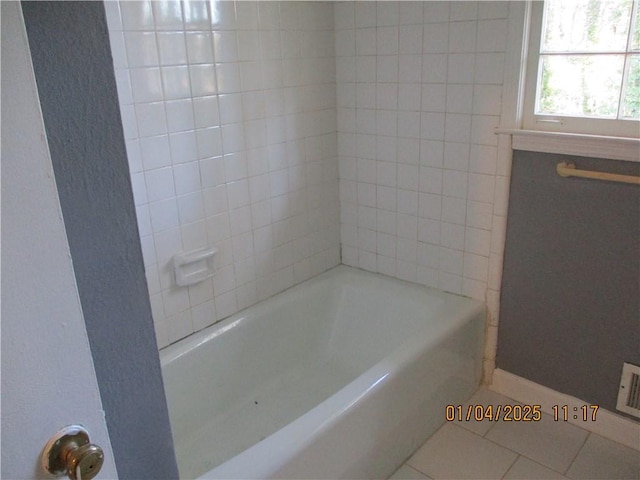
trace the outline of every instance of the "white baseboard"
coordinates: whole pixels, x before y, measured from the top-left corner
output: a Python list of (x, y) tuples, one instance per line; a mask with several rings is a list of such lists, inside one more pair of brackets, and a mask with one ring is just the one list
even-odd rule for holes
[[(568, 422), (586, 430), (597, 434), (640, 451), (640, 424), (621, 416), (601, 408), (597, 410), (595, 421), (585, 421), (573, 418), (573, 412), (580, 412), (577, 417), (581, 417), (582, 407), (590, 404), (579, 399), (556, 391), (500, 369), (494, 369), (492, 383), (488, 388), (500, 394), (522, 403), (540, 405), (543, 412), (549, 414), (553, 414), (553, 405), (562, 406), (567, 405), (568, 417)], [(590, 408), (587, 412), (593, 412)], [(561, 406), (559, 411), (563, 412)]]

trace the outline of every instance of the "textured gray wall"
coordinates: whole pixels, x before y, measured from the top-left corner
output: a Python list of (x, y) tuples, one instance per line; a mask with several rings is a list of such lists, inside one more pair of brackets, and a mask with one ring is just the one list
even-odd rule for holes
[(178, 477), (137, 228), (103, 2), (23, 2), (22, 6), (26, 24), (47, 135), (79, 292), (105, 414), (120, 478), (155, 479)]
[(497, 363), (498, 367), (543, 385), (614, 411), (623, 361), (640, 365), (640, 187), (618, 183), (559, 177), (554, 170), (559, 161), (573, 161), (582, 169), (640, 175), (640, 163), (626, 162), (514, 151), (501, 300)]

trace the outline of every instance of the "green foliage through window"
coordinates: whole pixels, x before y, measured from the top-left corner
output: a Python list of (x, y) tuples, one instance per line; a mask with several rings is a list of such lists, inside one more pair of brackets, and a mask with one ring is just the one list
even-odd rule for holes
[(638, 0), (546, 0), (545, 5), (540, 57), (536, 107), (535, 114), (605, 118), (640, 119), (640, 23), (638, 15)]

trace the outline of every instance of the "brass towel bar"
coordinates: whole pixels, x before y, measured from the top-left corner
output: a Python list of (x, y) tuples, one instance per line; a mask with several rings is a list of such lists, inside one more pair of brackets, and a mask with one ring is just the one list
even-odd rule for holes
[(583, 170), (577, 169), (574, 163), (561, 162), (557, 164), (556, 170), (558, 174), (563, 177), (576, 177), (587, 178), (597, 180), (602, 180), (640, 185), (640, 176), (625, 175)]

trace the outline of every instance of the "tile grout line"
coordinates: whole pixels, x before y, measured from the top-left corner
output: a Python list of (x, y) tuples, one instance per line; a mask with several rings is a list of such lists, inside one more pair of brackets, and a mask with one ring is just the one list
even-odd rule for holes
[(587, 436), (586, 436), (584, 441), (571, 461), (565, 472), (561, 472), (565, 477), (566, 475), (573, 465), (578, 457), (581, 453), (592, 433), (592, 432), (587, 431)]
[(508, 473), (512, 470), (514, 466), (522, 456), (521, 454), (518, 454), (514, 461), (500, 478), (503, 479), (507, 476)]
[(418, 473), (430, 479), (433, 478), (428, 476), (428, 475), (412, 466), (407, 463), (403, 464), (405, 465), (409, 468)]
[[(489, 433), (498, 423), (498, 421), (492, 421), (490, 426), (487, 430), (487, 431), (480, 437), (496, 445), (499, 445), (490, 439), (485, 437), (489, 434)], [(517, 453), (517, 457), (507, 470), (503, 475), (501, 478), (504, 478), (507, 474), (513, 467), (518, 460), (518, 459), (523, 455), (517, 452), (513, 453)], [(512, 451), (513, 450), (509, 449), (507, 447), (503, 447), (503, 448), (507, 448), (508, 450)]]
[[(493, 426), (483, 435), (480, 435), (474, 432), (463, 427), (459, 427), (466, 431), (479, 437), (491, 443), (496, 446), (503, 448), (515, 454), (519, 457), (523, 457), (533, 462), (557, 473), (564, 476), (566, 472), (560, 472), (556, 470), (552, 467), (548, 465), (543, 464), (538, 460), (533, 459), (525, 455), (510, 448), (500, 444), (484, 436), (490, 431)], [(575, 460), (575, 459), (582, 449), (585, 443), (583, 443), (575, 457), (572, 460), (567, 470), (567, 472)], [(512, 464), (509, 469), (514, 465)], [(586, 438), (585, 441), (586, 444)]]
[(449, 422), (446, 422), (441, 426), (431, 435), (426, 439), (424, 441), (416, 450), (405, 462), (403, 465), (405, 465), (409, 466), (423, 475), (428, 476), (428, 474), (419, 469), (415, 466), (414, 466), (409, 463), (416, 453), (432, 438), (446, 426)]

